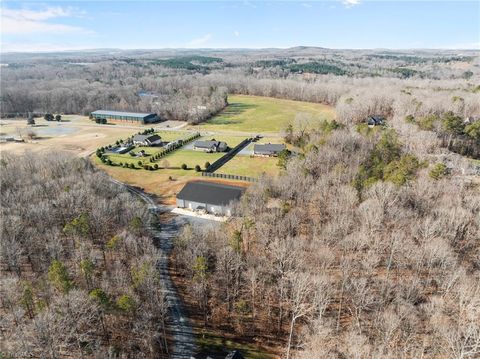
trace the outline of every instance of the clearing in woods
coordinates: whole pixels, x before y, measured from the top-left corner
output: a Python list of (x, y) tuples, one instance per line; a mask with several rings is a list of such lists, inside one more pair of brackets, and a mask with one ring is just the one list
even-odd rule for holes
[(309, 116), (315, 124), (323, 120), (331, 120), (335, 118), (335, 111), (333, 107), (321, 104), (272, 98), (267, 97), (240, 95), (233, 95), (228, 98), (229, 105), (219, 114), (203, 124), (196, 126), (199, 130), (208, 131), (235, 131), (249, 133), (273, 133), (277, 134), (294, 121), (297, 114), (303, 113)]

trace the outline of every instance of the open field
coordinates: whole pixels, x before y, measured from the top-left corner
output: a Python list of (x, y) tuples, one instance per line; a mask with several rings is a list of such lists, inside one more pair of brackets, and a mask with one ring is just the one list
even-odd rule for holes
[(112, 124), (102, 125), (92, 122), (87, 116), (71, 115), (64, 115), (61, 122), (52, 121), (50, 122), (46, 121), (42, 118), (35, 118), (36, 126), (28, 126), (25, 119), (4, 119), (0, 120), (0, 136), (26, 137), (27, 131), (33, 131), (38, 137), (23, 143), (0, 143), (0, 152), (6, 151), (19, 154), (26, 151), (61, 150), (72, 152), (79, 156), (86, 156), (100, 147), (112, 144), (117, 140), (121, 138), (125, 138), (145, 129), (153, 127), (159, 130), (160, 135), (168, 141), (180, 137), (187, 135), (189, 131), (169, 130), (166, 126), (176, 128), (180, 126), (177, 122), (162, 123), (146, 125), (128, 123), (124, 124)]
[(248, 134), (265, 133), (278, 133), (288, 126), (288, 124), (295, 120), (295, 116), (300, 113), (304, 113), (312, 117), (313, 123), (323, 120), (330, 120), (335, 117), (335, 113), (332, 107), (320, 104), (271, 98), (266, 97), (239, 95), (229, 96), (229, 105), (218, 115), (207, 122), (196, 127), (203, 131), (233, 131), (244, 132)]
[(264, 173), (270, 175), (275, 176), (279, 174), (280, 168), (277, 166), (278, 160), (277, 158), (256, 157), (252, 157), (245, 155), (237, 155), (232, 159), (224, 165), (218, 169), (215, 173), (231, 174), (252, 177), (260, 177)]
[[(0, 143), (0, 151), (6, 151), (16, 153), (23, 153), (24, 151), (61, 150), (72, 152), (79, 156), (86, 156), (97, 148), (114, 142), (118, 139), (130, 136), (135, 130), (130, 127), (125, 127), (114, 125), (98, 125), (93, 123), (83, 116), (70, 116), (73, 118), (67, 122), (48, 122), (42, 119), (35, 119), (36, 125), (32, 127), (26, 125), (26, 120), (1, 120), (1, 124), (0, 131), (2, 136), (9, 135), (17, 137), (24, 135), (29, 131), (33, 131), (38, 137), (32, 140), (28, 140), (24, 143)], [(139, 130), (143, 127), (135, 127)]]
[(191, 150), (183, 149), (179, 149), (163, 157), (158, 161), (161, 165), (164, 161), (168, 161), (171, 167), (179, 167), (183, 164), (185, 164), (190, 168), (194, 168), (198, 164), (204, 170), (204, 165), (206, 161), (212, 163), (222, 157), (226, 153), (207, 153), (200, 151)]

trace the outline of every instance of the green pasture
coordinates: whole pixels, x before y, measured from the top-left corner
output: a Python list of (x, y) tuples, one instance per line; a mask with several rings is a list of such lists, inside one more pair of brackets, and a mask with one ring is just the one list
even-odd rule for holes
[(281, 131), (294, 121), (297, 115), (302, 113), (310, 117), (314, 128), (316, 122), (335, 119), (335, 112), (333, 107), (321, 104), (280, 99), (264, 97), (240, 95), (233, 95), (229, 97), (229, 105), (219, 114), (203, 124), (196, 126), (199, 130), (206, 131), (236, 131), (250, 134), (261, 133), (277, 133)]

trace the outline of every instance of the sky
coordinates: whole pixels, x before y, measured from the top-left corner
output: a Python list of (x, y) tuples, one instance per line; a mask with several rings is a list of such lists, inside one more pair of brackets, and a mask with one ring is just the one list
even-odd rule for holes
[(304, 1), (86, 1), (70, 1), (56, 2), (31, 0), (27, 2), (17, 1), (1, 1), (1, 52), (55, 51), (106, 48), (130, 49), (189, 48), (285, 48), (297, 46), (315, 46), (340, 49), (386, 48), (393, 49), (431, 48), (440, 49), (480, 49), (480, 1), (378, 1), (356, 0)]

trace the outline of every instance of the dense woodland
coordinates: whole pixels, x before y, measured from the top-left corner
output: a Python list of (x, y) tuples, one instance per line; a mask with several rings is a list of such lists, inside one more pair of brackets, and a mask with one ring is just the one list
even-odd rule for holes
[(474, 51), (455, 52), (451, 51), (423, 52), (407, 52), (330, 50), (318, 48), (294, 48), (285, 50), (199, 51), (195, 54), (186, 51), (104, 52), (36, 55), (25, 57), (20, 54), (6, 54), (2, 60), (9, 65), (2, 68), (1, 89), (2, 115), (31, 112), (48, 113), (87, 113), (99, 109), (108, 109), (155, 112), (167, 119), (201, 122), (225, 107), (227, 93), (251, 94), (323, 103), (336, 106), (341, 118), (359, 120), (371, 111), (381, 112), (385, 115), (408, 112), (413, 115), (437, 114), (450, 110), (461, 116), (480, 116), (480, 107), (478, 99), (480, 74), (478, 53)]
[[(336, 107), (336, 120), (311, 127), (311, 119), (300, 113), (285, 132), (285, 139), (298, 147), (300, 155), (291, 157), (279, 178), (264, 178), (247, 190), (232, 220), (217, 230), (185, 227), (175, 246), (174, 260), (194, 315), (205, 327), (280, 347), (282, 356), (302, 358), (477, 358), (480, 354), (480, 193), (478, 182), (480, 147), (480, 72), (478, 52), (438, 51), (434, 52), (346, 51), (311, 48), (297, 48), (284, 50), (99, 52), (25, 56), (12, 54), (2, 59), (10, 65), (2, 69), (2, 115), (33, 112), (85, 113), (101, 108), (156, 112), (165, 118), (199, 123), (225, 107), (228, 93), (249, 94), (323, 103)], [(164, 350), (163, 326), (166, 306), (153, 270), (157, 253), (140, 228), (146, 217), (142, 206), (83, 161), (69, 158), (29, 155), (19, 162), (5, 156), (1, 164), (2, 198), (2, 273), (8, 273), (3, 282), (1, 326), (10, 345), (7, 349), (18, 356), (58, 357), (60, 353), (127, 352), (146, 355)], [(366, 117), (374, 114), (386, 117), (386, 126), (370, 128), (363, 123)]]
[(248, 190), (237, 209), (237, 218), (217, 231), (187, 227), (177, 241), (176, 257), (180, 272), (189, 280), (186, 288), (205, 325), (265, 343), (281, 339), (282, 355), (309, 358), (476, 358), (480, 353), (480, 244), (480, 194), (478, 186), (453, 180), (442, 164), (424, 162), (406, 148), (393, 129), (361, 133), (351, 128), (339, 128), (311, 134), (302, 157), (289, 161), (285, 173), (278, 179), (266, 178)]
[(0, 259), (1, 267), (0, 304), (0, 356), (19, 358), (97, 357), (102, 358), (130, 355), (134, 357), (158, 357), (167, 352), (165, 329), (168, 307), (155, 269), (159, 255), (150, 238), (145, 236), (143, 223), (147, 220), (146, 207), (120, 186), (111, 182), (105, 174), (95, 170), (88, 161), (59, 153), (53, 155), (28, 154), (20, 158), (3, 154), (0, 166), (1, 196), (1, 238)]

